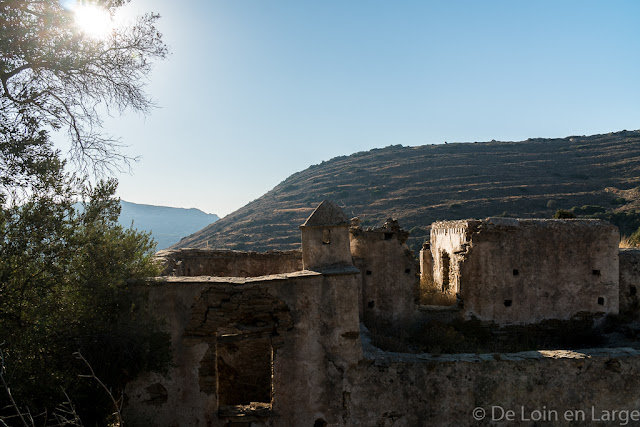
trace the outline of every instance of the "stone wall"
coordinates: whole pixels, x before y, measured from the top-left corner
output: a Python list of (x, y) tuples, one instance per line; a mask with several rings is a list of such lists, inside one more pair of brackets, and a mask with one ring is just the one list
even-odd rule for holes
[[(383, 352), (372, 347), (363, 336), (365, 359), (357, 367), (347, 373), (344, 418), (336, 425), (405, 426), (456, 425), (460, 426), (483, 425), (639, 425), (638, 421), (631, 421), (631, 411), (635, 411), (636, 420), (640, 419), (640, 351), (625, 348), (564, 351), (536, 351), (506, 354), (413, 355)], [(614, 422), (604, 423), (613, 410), (623, 411)]]
[(311, 226), (301, 227), (301, 243), (303, 250), (303, 268), (309, 270), (315, 270), (347, 265), (352, 265), (351, 255), (349, 251), (349, 233), (347, 225), (321, 227)]
[(640, 249), (621, 249), (619, 253), (619, 270), (620, 278), (619, 285), (620, 315), (628, 316), (635, 320), (640, 320), (640, 308), (638, 291), (640, 293)]
[(259, 252), (247, 251), (192, 249), (180, 249), (176, 250), (161, 250), (155, 256), (164, 266), (163, 276), (207, 276), (230, 277), (253, 277), (292, 272), (302, 270), (302, 254), (300, 250)]
[(360, 307), (361, 318), (368, 325), (378, 322), (394, 323), (409, 321), (413, 317), (418, 296), (419, 286), (419, 265), (405, 242), (409, 234), (398, 226), (397, 221), (388, 220), (384, 227), (366, 230), (356, 227), (350, 229), (350, 241), (354, 264), (361, 272), (360, 277), (362, 285)]
[[(407, 236), (392, 219), (376, 230), (349, 229), (337, 205), (324, 201), (301, 228), (305, 267), (300, 252), (270, 253), (189, 250), (160, 252), (168, 277), (151, 279), (136, 288), (147, 295), (147, 308), (160, 316), (171, 335), (174, 365), (166, 375), (145, 374), (126, 385), (124, 417), (129, 425), (188, 426), (360, 426), (481, 425), (589, 425), (609, 419), (615, 425), (640, 424), (640, 351), (626, 348), (564, 351), (535, 351), (507, 354), (408, 354), (385, 352), (372, 346), (365, 325), (385, 322), (402, 330), (405, 320), (423, 321), (423, 333), (429, 333), (427, 320), (442, 320), (459, 314), (504, 324), (527, 324), (550, 318), (565, 319), (585, 311), (594, 315), (622, 312), (636, 316), (638, 304), (636, 294), (640, 281), (640, 251), (622, 251), (618, 259), (618, 230), (604, 222), (581, 220), (560, 221), (495, 219), (435, 223), (431, 231), (433, 282), (443, 294), (459, 296), (460, 306), (439, 310), (424, 306), (415, 312), (419, 280), (417, 263), (405, 243)], [(430, 264), (424, 250), (423, 266)]]
[(483, 221), (460, 221), (436, 223), (432, 231), (431, 249), (434, 256), (434, 280), (442, 280), (442, 254), (451, 254), (450, 277), (451, 287), (457, 287), (462, 300), (464, 316), (504, 324), (522, 324), (539, 322), (545, 319), (568, 319), (579, 313), (604, 314), (617, 314), (619, 309), (618, 230), (612, 224), (595, 220), (541, 220), (490, 218)]
[(434, 269), (433, 260), (429, 243), (425, 243), (421, 249), (419, 254), (420, 272), (420, 288), (427, 292), (435, 291), (436, 290), (433, 277)]
[[(125, 417), (130, 425), (186, 426), (222, 426), (229, 422), (254, 421), (260, 425), (313, 425), (319, 419), (339, 419), (342, 409), (342, 373), (356, 365), (361, 358), (357, 305), (359, 284), (356, 278), (358, 271), (352, 266), (328, 275), (307, 271), (257, 278), (173, 277), (152, 281), (139, 289), (148, 295), (148, 307), (162, 318), (171, 334), (174, 365), (166, 376), (151, 373), (141, 376), (127, 385)], [(271, 389), (264, 393), (265, 379), (270, 377)], [(258, 402), (245, 405), (246, 399)]]
[(462, 220), (460, 221), (443, 221), (432, 224), (430, 238), (430, 242), (431, 254), (433, 262), (433, 287), (438, 290), (446, 294), (455, 295), (460, 292), (460, 273), (459, 268), (468, 245), (469, 237), (468, 233), (478, 221), (472, 221)]

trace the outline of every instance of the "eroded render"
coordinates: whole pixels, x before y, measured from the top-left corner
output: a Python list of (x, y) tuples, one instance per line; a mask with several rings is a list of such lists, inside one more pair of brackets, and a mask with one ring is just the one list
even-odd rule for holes
[(429, 298), (448, 306), (448, 313), (463, 319), (476, 319), (496, 326), (534, 324), (546, 319), (567, 319), (586, 312), (596, 321), (607, 315), (637, 316), (637, 288), (640, 276), (640, 251), (618, 251), (617, 228), (596, 220), (509, 220), (459, 221), (435, 223), (418, 262), (405, 244), (408, 234), (391, 218), (380, 228), (364, 230), (333, 203), (325, 200), (301, 227), (302, 251), (264, 253), (196, 250), (164, 251), (158, 254), (165, 262), (165, 276), (150, 280), (140, 289), (147, 294), (148, 308), (158, 315), (171, 333), (174, 364), (168, 375), (146, 374), (127, 384), (125, 416), (130, 425), (187, 426), (375, 426), (476, 425), (473, 409), (493, 407), (565, 410), (599, 408), (640, 409), (640, 352), (629, 347), (566, 351), (534, 351), (506, 354), (413, 354), (383, 351), (371, 344), (368, 327), (408, 328), (424, 320)]

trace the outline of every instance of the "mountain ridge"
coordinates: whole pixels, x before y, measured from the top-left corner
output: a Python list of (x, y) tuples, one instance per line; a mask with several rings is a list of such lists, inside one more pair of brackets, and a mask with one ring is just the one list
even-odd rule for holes
[(426, 237), (429, 225), (436, 220), (476, 218), (491, 216), (551, 217), (556, 210), (582, 206), (602, 206), (606, 212), (631, 211), (640, 206), (635, 188), (640, 185), (640, 131), (625, 131), (606, 134), (557, 138), (531, 138), (520, 142), (499, 141), (437, 144), (409, 147), (397, 145), (337, 157), (293, 174), (259, 198), (203, 229), (182, 239), (172, 247), (203, 247), (245, 250), (293, 249), (299, 247), (300, 240), (298, 227), (322, 200), (329, 199), (341, 205), (348, 216), (359, 216), (363, 226), (379, 225), (388, 217), (396, 218), (402, 227), (410, 231), (414, 248)]
[(126, 228), (132, 226), (140, 231), (151, 232), (152, 236), (157, 243), (157, 250), (164, 249), (179, 241), (183, 237), (221, 219), (217, 215), (206, 213), (196, 208), (180, 208), (164, 206), (141, 204), (120, 200), (122, 208), (119, 223)]

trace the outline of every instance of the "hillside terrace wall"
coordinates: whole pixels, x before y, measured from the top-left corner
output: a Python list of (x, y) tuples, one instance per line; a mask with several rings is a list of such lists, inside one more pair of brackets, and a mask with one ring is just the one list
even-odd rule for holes
[(205, 276), (228, 277), (253, 277), (294, 272), (302, 270), (302, 254), (300, 250), (259, 252), (249, 251), (195, 249), (180, 249), (176, 250), (160, 250), (155, 257), (164, 265), (163, 276)]

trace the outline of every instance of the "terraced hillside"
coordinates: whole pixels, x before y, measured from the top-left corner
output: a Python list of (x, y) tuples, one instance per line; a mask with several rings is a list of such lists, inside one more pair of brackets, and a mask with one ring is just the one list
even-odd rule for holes
[[(447, 219), (481, 218), (489, 216), (551, 217), (558, 208), (566, 209), (590, 205), (584, 212), (591, 213), (606, 210), (608, 215), (635, 215), (635, 209), (640, 210), (640, 192), (636, 189), (640, 184), (640, 131), (623, 131), (609, 134), (590, 136), (574, 136), (562, 139), (530, 139), (520, 142), (499, 142), (461, 143), (412, 147), (392, 146), (335, 158), (292, 175), (266, 194), (204, 229), (181, 240), (173, 247), (203, 247), (251, 250), (288, 249), (299, 247), (300, 240), (298, 227), (322, 199), (330, 199), (340, 204), (348, 215), (360, 217), (363, 226), (379, 225), (388, 217), (398, 219), (401, 225), (412, 233), (411, 245), (415, 248), (421, 244), (432, 221)], [(629, 227), (638, 227), (633, 221)]]

